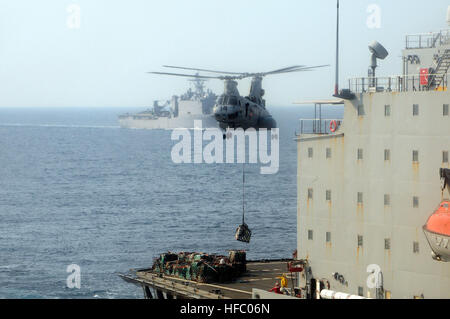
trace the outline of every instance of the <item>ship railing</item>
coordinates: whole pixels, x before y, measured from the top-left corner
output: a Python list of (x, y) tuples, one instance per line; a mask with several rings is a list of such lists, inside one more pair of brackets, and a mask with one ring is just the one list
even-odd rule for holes
[[(297, 136), (302, 135), (329, 135), (338, 132), (340, 127), (343, 123), (343, 119), (299, 119), (299, 127), (296, 133)], [(333, 128), (336, 132), (331, 132)], [(336, 126), (333, 125), (336, 124)]]
[[(449, 75), (448, 73), (444, 75), (440, 74), (417, 75), (406, 75), (386, 77), (367, 77), (353, 78), (349, 79), (349, 88), (353, 93), (382, 92), (402, 92), (419, 91), (442, 90), (446, 90), (448, 86)], [(438, 77), (443, 78), (440, 82), (440, 88), (433, 87), (428, 85), (428, 82), (438, 78)]]
[(406, 49), (415, 49), (434, 48), (450, 43), (450, 29), (448, 30), (441, 30), (440, 32), (430, 33), (414, 34), (406, 36)]

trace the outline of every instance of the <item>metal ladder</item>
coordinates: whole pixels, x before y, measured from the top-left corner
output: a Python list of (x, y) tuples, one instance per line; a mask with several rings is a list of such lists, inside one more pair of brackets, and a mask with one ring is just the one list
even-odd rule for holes
[(439, 58), (437, 62), (437, 65), (433, 75), (430, 76), (430, 79), (428, 85), (428, 89), (429, 89), (433, 86), (437, 88), (443, 83), (450, 67), (450, 49), (447, 49)]

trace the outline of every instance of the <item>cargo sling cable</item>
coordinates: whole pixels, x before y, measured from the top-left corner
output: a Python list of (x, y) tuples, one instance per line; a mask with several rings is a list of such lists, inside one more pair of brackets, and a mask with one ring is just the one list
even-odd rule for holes
[(239, 241), (246, 243), (250, 243), (251, 235), (252, 233), (247, 224), (245, 224), (245, 163), (244, 163), (242, 168), (242, 172), (243, 180), (242, 178), (243, 184), (243, 203), (242, 201), (243, 208), (242, 221), (242, 225), (239, 226), (236, 231), (235, 238), (238, 242)]

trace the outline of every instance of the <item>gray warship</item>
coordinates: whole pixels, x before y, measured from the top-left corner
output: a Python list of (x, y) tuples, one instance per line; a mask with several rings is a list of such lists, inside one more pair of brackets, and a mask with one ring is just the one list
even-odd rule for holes
[(210, 90), (205, 88), (205, 80), (194, 76), (190, 81), (194, 88), (189, 88), (185, 93), (180, 96), (174, 95), (170, 101), (166, 101), (162, 103), (159, 101), (154, 101), (152, 108), (136, 114), (127, 113), (119, 116), (119, 123), (122, 128), (141, 129), (170, 129), (183, 128), (192, 129), (196, 128), (193, 121), (201, 121), (203, 128), (218, 128), (218, 124), (215, 119), (213, 113), (213, 109), (218, 96)]

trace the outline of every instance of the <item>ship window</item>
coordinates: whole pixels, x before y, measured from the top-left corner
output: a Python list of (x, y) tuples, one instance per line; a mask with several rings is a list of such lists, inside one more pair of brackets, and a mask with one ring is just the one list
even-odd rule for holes
[(362, 235), (358, 235), (358, 247), (362, 247), (363, 245), (363, 236)]
[(313, 158), (313, 148), (308, 148), (308, 156), (309, 158)]
[(308, 230), (308, 240), (313, 240), (313, 230)]
[(364, 295), (364, 288), (362, 287), (358, 287), (358, 296), (359, 296), (363, 297)]
[(415, 150), (414, 152), (413, 150), (413, 162), (417, 163), (418, 161), (419, 163), (419, 151)]
[(363, 149), (358, 149), (357, 154), (357, 158), (358, 160), (362, 160), (363, 158)]
[(390, 117), (391, 113), (391, 106), (389, 105), (385, 105), (385, 117)]
[(363, 194), (362, 192), (358, 192), (357, 196), (357, 200), (358, 204), (362, 204), (363, 202)]
[(448, 163), (449, 161), (449, 152), (447, 151), (443, 151), (443, 163)]
[(443, 116), (449, 116), (449, 104), (444, 104), (443, 107)]
[(413, 198), (413, 206), (414, 208), (418, 208), (419, 206), (419, 197), (415, 196)]
[(384, 205), (386, 206), (390, 206), (390, 202), (391, 202), (390, 196), (389, 194), (385, 194), (384, 197)]
[(314, 189), (310, 188), (308, 190), (308, 199), (313, 199), (313, 190)]
[(385, 250), (390, 250), (391, 248), (391, 243), (390, 239), (385, 239)]
[(327, 232), (326, 235), (326, 242), (329, 243), (331, 242), (331, 232)]
[(414, 104), (413, 107), (413, 116), (418, 116), (419, 114), (419, 106), (418, 104)]
[(326, 151), (326, 158), (329, 159), (331, 158), (332, 151), (331, 148), (327, 148)]
[(390, 151), (389, 149), (385, 149), (384, 154), (384, 159), (385, 161), (389, 161), (391, 160), (391, 156)]
[(326, 193), (326, 199), (327, 201), (331, 201), (331, 190), (327, 190)]
[(415, 253), (419, 253), (419, 242), (414, 242), (413, 245), (413, 252)]

